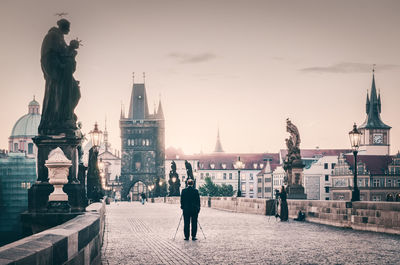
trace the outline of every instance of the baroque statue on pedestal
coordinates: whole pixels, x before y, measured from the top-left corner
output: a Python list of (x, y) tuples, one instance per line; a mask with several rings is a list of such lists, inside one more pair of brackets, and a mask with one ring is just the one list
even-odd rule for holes
[(76, 63), (75, 59), (79, 45), (79, 41), (75, 40), (71, 41), (68, 46), (64, 39), (64, 35), (68, 34), (70, 30), (70, 22), (65, 19), (60, 19), (57, 23), (58, 27), (52, 27), (48, 32), (44, 38), (41, 49), (41, 66), (45, 80), (45, 93), (43, 101), (42, 118), (38, 129), (39, 135), (58, 135), (62, 133), (69, 133), (73, 134), (77, 128), (76, 123), (77, 118), (73, 111), (77, 105), (81, 95), (80, 93), (79, 82), (74, 79), (73, 74), (76, 68)]

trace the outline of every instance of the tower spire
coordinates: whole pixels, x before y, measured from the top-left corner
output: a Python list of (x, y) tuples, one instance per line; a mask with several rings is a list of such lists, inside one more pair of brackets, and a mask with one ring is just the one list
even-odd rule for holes
[(220, 134), (219, 127), (218, 125), (217, 136), (217, 140), (216, 145), (214, 151), (214, 153), (223, 153), (224, 151), (222, 147), (222, 145), (220, 139)]
[(371, 91), (369, 96), (369, 98), (367, 93), (367, 98), (366, 107), (367, 117), (365, 121), (359, 128), (381, 129), (390, 129), (391, 127), (383, 123), (380, 116), (381, 108), (380, 100), (380, 96), (378, 97), (376, 89), (375, 78), (375, 64), (373, 65), (372, 74), (372, 78)]
[(105, 152), (106, 151), (108, 151), (109, 144), (108, 142), (108, 138), (107, 123), (107, 119), (105, 115), (105, 128), (103, 133), (104, 139)]

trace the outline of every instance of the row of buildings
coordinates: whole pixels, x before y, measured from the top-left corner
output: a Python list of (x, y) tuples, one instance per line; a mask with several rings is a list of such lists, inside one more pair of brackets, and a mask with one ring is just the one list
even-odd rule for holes
[[(165, 149), (164, 137), (165, 123), (160, 101), (158, 109), (151, 115), (148, 110), (145, 84), (133, 84), (130, 107), (127, 117), (122, 112), (120, 121), (122, 158), (121, 175), (126, 184), (121, 197), (127, 196), (129, 191), (130, 199), (138, 196), (134, 186), (141, 185), (143, 191), (148, 192), (146, 187), (154, 183), (157, 177), (164, 176), (165, 182), (169, 182), (169, 173), (172, 161), (176, 163), (178, 176), (183, 184), (187, 177), (185, 165), (186, 160), (191, 163), (198, 187), (203, 185), (206, 177), (210, 177), (215, 184), (231, 184), (236, 192), (238, 188), (239, 169), (235, 167), (236, 161), (240, 158), (243, 163), (244, 168), (240, 169), (240, 188), (243, 196), (251, 198), (271, 198), (274, 194), (274, 190), (285, 184), (285, 172), (282, 167), (287, 151), (282, 149), (277, 153), (224, 153), (222, 146), (220, 136), (218, 131), (216, 146), (213, 153), (188, 155), (179, 150), (172, 148)], [(303, 183), (308, 199), (323, 200), (350, 200), (353, 183), (353, 169), (357, 167), (362, 200), (400, 200), (400, 179), (399, 164), (400, 154), (390, 155), (390, 127), (383, 122), (380, 116), (381, 110), (381, 96), (376, 92), (375, 77), (373, 72), (371, 89), (366, 100), (366, 120), (357, 128), (362, 132), (362, 136), (357, 165), (355, 165), (351, 149), (301, 149), (301, 154), (304, 166), (304, 174)]]

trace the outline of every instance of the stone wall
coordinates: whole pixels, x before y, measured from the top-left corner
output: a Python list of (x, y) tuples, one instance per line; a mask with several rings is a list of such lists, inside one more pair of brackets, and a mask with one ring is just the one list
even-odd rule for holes
[[(324, 200), (288, 200), (289, 218), (296, 218), (300, 210), (306, 214), (306, 221), (316, 223), (359, 230), (381, 232), (400, 235), (400, 202), (375, 202), (371, 201), (365, 202), (328, 201)], [(267, 215), (267, 209), (271, 215), (271, 201), (264, 199), (256, 199), (229, 197), (201, 197), (201, 207), (209, 207), (221, 210), (244, 213)], [(166, 197), (166, 199), (157, 197), (156, 202), (179, 203), (179, 197)]]
[(65, 223), (55, 227), (22, 239), (4, 246), (0, 248), (0, 264), (31, 264), (35, 265), (58, 264), (101, 264), (101, 244), (103, 236), (105, 221), (105, 205), (101, 203), (94, 203), (86, 208), (86, 212)]

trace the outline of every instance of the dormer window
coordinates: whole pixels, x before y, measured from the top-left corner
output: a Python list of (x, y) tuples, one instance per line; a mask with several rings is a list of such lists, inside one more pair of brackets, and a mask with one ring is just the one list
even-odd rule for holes
[(213, 163), (210, 164), (211, 169), (214, 169), (215, 168), (215, 164)]
[(226, 164), (224, 163), (221, 165), (223, 169), (226, 169)]
[(257, 169), (257, 163), (254, 163), (253, 166), (254, 169)]
[(262, 169), (264, 165), (261, 163), (259, 165), (260, 169)]

